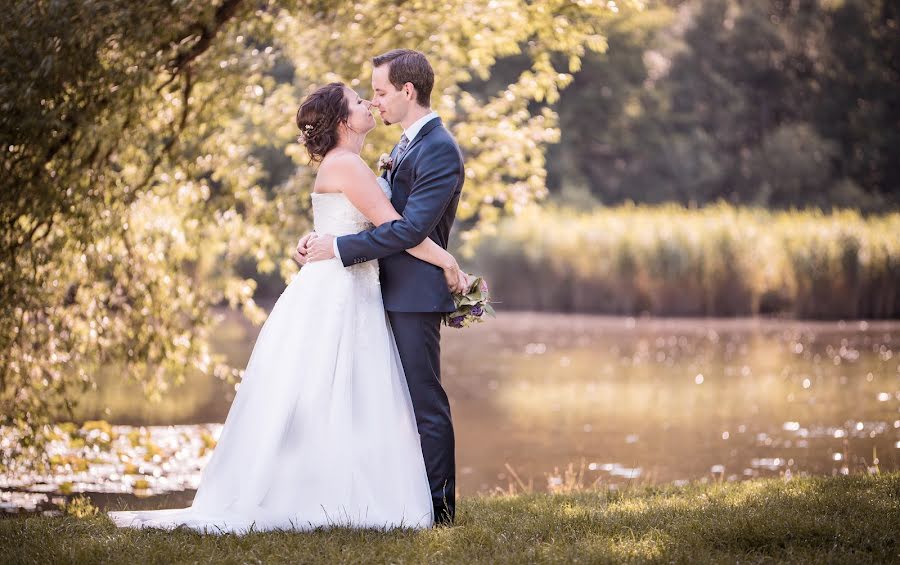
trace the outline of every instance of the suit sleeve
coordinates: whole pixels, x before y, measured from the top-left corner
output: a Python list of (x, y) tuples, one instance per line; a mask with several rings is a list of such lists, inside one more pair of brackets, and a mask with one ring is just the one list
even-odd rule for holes
[(417, 173), (401, 218), (357, 234), (338, 237), (336, 243), (342, 263), (346, 266), (382, 258), (417, 246), (434, 230), (454, 195), (462, 172), (458, 150), (449, 142), (434, 148), (417, 168)]

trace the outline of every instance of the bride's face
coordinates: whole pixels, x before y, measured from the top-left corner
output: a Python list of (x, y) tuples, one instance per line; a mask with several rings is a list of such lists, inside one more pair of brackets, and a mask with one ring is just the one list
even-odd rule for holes
[(371, 102), (362, 98), (352, 89), (345, 87), (345, 97), (347, 101), (349, 109), (349, 115), (347, 121), (348, 128), (357, 133), (364, 134), (372, 130), (376, 124), (374, 116), (371, 110)]

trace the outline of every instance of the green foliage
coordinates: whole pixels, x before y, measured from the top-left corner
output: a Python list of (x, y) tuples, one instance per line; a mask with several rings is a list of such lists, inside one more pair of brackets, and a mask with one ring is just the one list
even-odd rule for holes
[(847, 210), (828, 214), (818, 211), (775, 212), (720, 204), (699, 209), (688, 209), (677, 205), (655, 206), (626, 206), (583, 212), (553, 208), (533, 208), (499, 223), (496, 234), (484, 239), (473, 262), (492, 284), (492, 297), (504, 307), (624, 314), (723, 316), (781, 313), (804, 318), (896, 318), (900, 314), (900, 213), (864, 219), (858, 212)]
[(455, 527), (421, 531), (397, 530), (389, 531), (330, 529), (306, 533), (256, 532), (245, 535), (203, 535), (184, 529), (174, 531), (117, 529), (102, 515), (83, 519), (34, 516), (0, 520), (0, 546), (9, 562), (70, 563), (260, 563), (610, 563), (633, 562), (664, 563), (889, 563), (897, 560), (897, 532), (900, 527), (900, 475), (896, 473), (867, 476), (757, 480), (733, 483), (695, 484), (684, 487), (654, 486), (616, 490), (602, 488), (562, 495), (539, 494), (461, 498)]
[(251, 13), (232, 0), (216, 8), (200, 2), (173, 8), (165, 3), (16, 3), (3, 19), (2, 132), (4, 142), (0, 284), (0, 412), (4, 423), (39, 432), (49, 412), (64, 412), (92, 382), (98, 368), (111, 362), (123, 368), (121, 376), (141, 379), (152, 398), (192, 366), (225, 375), (231, 370), (211, 358), (206, 343), (210, 325), (209, 306), (225, 299), (245, 305), (252, 315), (252, 286), (214, 265), (222, 255), (234, 257), (265, 247), (271, 236), (251, 228), (266, 216), (274, 216), (259, 197), (254, 164), (248, 157), (252, 145), (238, 113), (259, 106), (256, 86), (267, 83), (263, 72), (273, 57), (251, 52), (236, 42), (211, 41), (232, 30), (228, 20)]
[(81, 495), (72, 498), (64, 505), (63, 510), (66, 516), (69, 516), (78, 519), (90, 518), (99, 514), (99, 508), (93, 505), (91, 501), (88, 497)]
[[(303, 95), (319, 84), (341, 78), (365, 93), (373, 55), (398, 46), (419, 48), (432, 59), (438, 78), (432, 104), (454, 131), (466, 153), (469, 176), (459, 215), (473, 231), (492, 224), (503, 210), (516, 210), (544, 196), (544, 146), (558, 139), (555, 113), (531, 104), (556, 101), (587, 53), (605, 48), (602, 30), (612, 11), (605, 3), (511, 0), (484, 2), (422, 0), (414, 3), (265, 0), (102, 2), (82, 0), (69, 2), (15, 1), (0, 14), (0, 140), (0, 256), (0, 423), (29, 431), (19, 448), (32, 458), (53, 414), (68, 414), (82, 392), (93, 387), (100, 368), (116, 367), (121, 377), (141, 383), (150, 400), (158, 401), (171, 386), (196, 371), (234, 380), (241, 374), (209, 350), (209, 341), (216, 324), (211, 307), (225, 302), (259, 322), (264, 312), (252, 301), (256, 284), (250, 274), (279, 272), (286, 281), (295, 271), (288, 251), (308, 226), (308, 187), (313, 173), (296, 137), (293, 116)], [(460, 83), (489, 75), (498, 58), (520, 53), (531, 62), (515, 80), (480, 98), (462, 91)], [(398, 136), (383, 127), (373, 134), (363, 156), (372, 161)]]
[(697, 0), (650, 4), (657, 7), (632, 13), (625, 9), (607, 28), (609, 51), (585, 57), (583, 71), (575, 75), (572, 87), (562, 93), (559, 105), (561, 144), (550, 148), (548, 163), (550, 189), (559, 192), (568, 185), (585, 186), (603, 203), (671, 201), (702, 204), (720, 200), (779, 208), (850, 206), (873, 212), (900, 206), (900, 128), (894, 127), (900, 118), (900, 74), (895, 63), (900, 54), (900, 12), (895, 2), (862, 0), (793, 2), (740, 2), (736, 0)]

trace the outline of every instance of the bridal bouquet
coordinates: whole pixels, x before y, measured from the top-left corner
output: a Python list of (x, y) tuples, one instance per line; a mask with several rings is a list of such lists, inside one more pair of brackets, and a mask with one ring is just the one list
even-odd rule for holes
[(470, 275), (472, 281), (465, 293), (453, 295), (456, 310), (452, 313), (445, 314), (443, 320), (446, 325), (453, 328), (463, 328), (483, 321), (486, 315), (495, 316), (494, 310), (490, 304), (489, 288), (483, 277)]

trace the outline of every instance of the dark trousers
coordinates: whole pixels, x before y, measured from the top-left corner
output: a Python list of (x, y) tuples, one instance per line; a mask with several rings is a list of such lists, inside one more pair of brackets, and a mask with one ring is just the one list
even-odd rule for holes
[(452, 524), (455, 514), (455, 444), (449, 402), (440, 380), (440, 335), (441, 313), (432, 313), (387, 312), (406, 376), (420, 436), (425, 465), (432, 494), (436, 523)]

